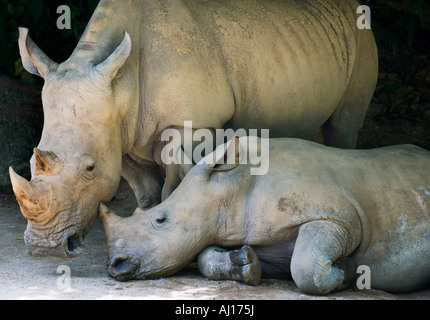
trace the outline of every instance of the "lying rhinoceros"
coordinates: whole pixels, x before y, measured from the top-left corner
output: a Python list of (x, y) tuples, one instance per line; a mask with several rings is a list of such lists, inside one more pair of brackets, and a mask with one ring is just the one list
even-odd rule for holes
[[(142, 214), (136, 214), (127, 218), (118, 217), (104, 205), (100, 205), (100, 213), (107, 235), (110, 263), (108, 269), (111, 275), (121, 280), (136, 278), (143, 279), (171, 275), (186, 265), (208, 246), (235, 247), (246, 245), (242, 249), (226, 252), (215, 248), (206, 249), (199, 258), (200, 270), (210, 278), (230, 278), (254, 284), (259, 282), (259, 263), (264, 274), (290, 274), (297, 285), (304, 293), (324, 294), (341, 289), (357, 277), (357, 266), (365, 265), (370, 268), (371, 288), (393, 291), (405, 291), (418, 288), (430, 282), (430, 152), (412, 145), (402, 145), (369, 150), (345, 150), (328, 147), (299, 139), (270, 139), (270, 169), (266, 175), (254, 176), (249, 174), (251, 165), (246, 163), (242, 149), (254, 150), (259, 147), (260, 140), (242, 138), (233, 150), (233, 143), (222, 145), (188, 172), (179, 186), (166, 201)], [(225, 152), (235, 152), (236, 160), (234, 165), (220, 164)], [(210, 165), (208, 159), (214, 159)]]
[(45, 121), (41, 140), (31, 160), (32, 178), (30, 183), (10, 170), (11, 181), (23, 214), (29, 221), (24, 240), (32, 255), (56, 255), (74, 257), (80, 250), (84, 236), (93, 224), (100, 201), (108, 201), (114, 196), (122, 173), (135, 191), (139, 207), (148, 208), (160, 202), (162, 190), (166, 198), (178, 183), (176, 166), (166, 168), (166, 184), (160, 171), (161, 134), (169, 127), (184, 127), (184, 121), (192, 121), (194, 128), (270, 129), (271, 137), (294, 137), (309, 138), (322, 126), (325, 144), (348, 148), (355, 148), (357, 136), (374, 91), (377, 79), (377, 51), (371, 30), (359, 30), (356, 25), (358, 3), (354, 0), (299, 1), (277, 0), (272, 1), (252, 0), (212, 1), (194, 0), (127, 1), (101, 0), (72, 56), (60, 65), (45, 55), (29, 37), (27, 29), (20, 28), (19, 45), (24, 68), (46, 79), (42, 94)]

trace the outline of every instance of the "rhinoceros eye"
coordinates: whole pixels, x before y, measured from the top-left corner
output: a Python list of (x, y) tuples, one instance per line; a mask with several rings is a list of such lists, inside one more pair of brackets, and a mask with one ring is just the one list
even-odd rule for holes
[(166, 212), (162, 212), (161, 214), (155, 215), (151, 221), (152, 226), (156, 229), (159, 230), (165, 229), (169, 227), (170, 225), (170, 220), (168, 219), (168, 215)]
[(167, 218), (165, 217), (160, 218), (156, 219), (157, 224), (162, 224), (166, 222), (167, 220)]
[(95, 170), (95, 162), (94, 158), (88, 155), (85, 155), (81, 157), (80, 162), (81, 173), (84, 178), (87, 179), (93, 179), (95, 176), (94, 172)]

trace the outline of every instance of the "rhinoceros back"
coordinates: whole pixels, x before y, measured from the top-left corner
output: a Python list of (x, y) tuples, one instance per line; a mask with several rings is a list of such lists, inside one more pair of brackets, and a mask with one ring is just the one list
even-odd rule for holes
[(358, 30), (356, 24), (358, 3), (354, 1), (231, 1), (220, 6), (216, 1), (192, 1), (188, 2), (194, 16), (199, 17), (214, 41), (223, 58), (226, 70), (235, 98), (235, 114), (225, 127), (240, 128), (271, 128), (274, 136), (284, 136), (307, 137), (327, 119), (342, 100), (354, 69), (354, 63), (361, 50), (370, 50), (365, 47), (359, 47), (360, 32), (367, 37), (372, 37), (371, 32)]

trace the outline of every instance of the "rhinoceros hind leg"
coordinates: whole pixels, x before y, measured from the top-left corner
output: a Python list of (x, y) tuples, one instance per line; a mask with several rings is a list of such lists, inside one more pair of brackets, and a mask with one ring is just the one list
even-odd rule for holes
[(262, 271), (259, 259), (253, 249), (250, 246), (246, 245), (241, 248), (242, 249), (229, 251), (222, 248), (212, 246), (205, 249), (198, 257), (198, 267), (203, 276), (211, 280), (235, 280), (250, 285), (258, 285), (261, 279), (261, 273)]
[(360, 33), (360, 39), (358, 45), (359, 51), (354, 62), (352, 73), (346, 90), (342, 100), (333, 114), (322, 127), (324, 142), (327, 145), (342, 148), (347, 148), (352, 149), (356, 147), (359, 131), (363, 124), (367, 110), (371, 102), (376, 86), (378, 78), (378, 57), (376, 45), (371, 30), (365, 31)]

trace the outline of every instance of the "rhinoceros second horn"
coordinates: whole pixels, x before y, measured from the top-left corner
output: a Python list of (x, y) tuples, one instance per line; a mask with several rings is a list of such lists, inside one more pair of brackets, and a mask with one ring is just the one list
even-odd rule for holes
[(59, 166), (60, 162), (59, 158), (54, 154), (56, 153), (41, 150), (37, 148), (34, 148), (33, 153), (34, 151), (35, 161), (35, 171), (36, 169), (35, 175), (43, 174), (48, 175), (55, 175), (56, 171), (56, 170)]

